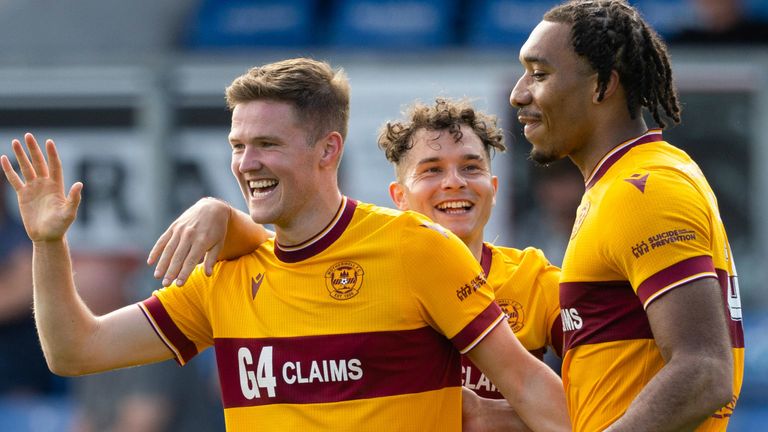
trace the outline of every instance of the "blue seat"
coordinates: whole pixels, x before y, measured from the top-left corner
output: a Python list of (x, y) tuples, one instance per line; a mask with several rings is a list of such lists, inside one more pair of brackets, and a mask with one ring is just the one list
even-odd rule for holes
[(688, 28), (693, 25), (696, 18), (689, 0), (637, 0), (632, 2), (646, 20), (662, 37), (667, 38), (673, 36), (684, 28)]
[(203, 0), (192, 23), (188, 33), (188, 46), (192, 48), (258, 47), (273, 46), (284, 47), (289, 46), (302, 46), (313, 44), (316, 36), (314, 32), (318, 0)]
[(57, 432), (70, 430), (73, 420), (73, 415), (75, 408), (72, 400), (65, 396), (45, 397), (41, 397), (18, 398), (19, 399), (0, 398), (0, 430), (19, 432)]
[(450, 45), (456, 41), (456, 22), (458, 15), (458, 2), (454, 0), (338, 0), (332, 12), (330, 31), (330, 44), (336, 47), (351, 48), (408, 48), (432, 48)]
[(519, 47), (526, 41), (531, 31), (541, 20), (544, 13), (552, 7), (561, 2), (556, 0), (482, 0), (473, 3), (469, 11), (469, 20), (467, 24), (467, 43), (473, 46), (495, 48), (502, 46), (512, 46)]
[(768, 0), (745, 0), (747, 14), (754, 16), (768, 23)]

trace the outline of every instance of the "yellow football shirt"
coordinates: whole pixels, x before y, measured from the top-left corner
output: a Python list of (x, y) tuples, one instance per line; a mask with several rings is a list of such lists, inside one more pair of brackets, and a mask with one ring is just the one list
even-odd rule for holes
[(248, 256), (216, 264), (212, 277), (206, 277), (199, 266), (183, 287), (173, 286), (157, 291), (141, 305), (151, 323), (182, 365), (206, 347), (215, 347), (227, 431), (300, 431), (421, 430), (459, 431), (461, 427), (460, 353), (468, 351), (504, 318), (478, 264), (464, 244), (452, 234), (418, 214), (385, 209), (345, 199), (333, 222), (316, 237), (298, 247), (286, 248), (270, 240)]
[(563, 380), (574, 431), (596, 431), (604, 429), (624, 413), (633, 399), (663, 366), (663, 360), (653, 338), (645, 309), (651, 302), (673, 289), (698, 278), (718, 278), (728, 310), (734, 359), (733, 400), (699, 427), (698, 431), (724, 431), (739, 395), (743, 372), (743, 335), (740, 304), (735, 266), (714, 195), (699, 168), (684, 151), (663, 142), (660, 130), (652, 130), (642, 136), (619, 145), (601, 160), (588, 180), (564, 260), (560, 289), (564, 342)]
[[(560, 271), (558, 267), (551, 265), (541, 250), (530, 247), (523, 250), (497, 246), (484, 242), (481, 263), (489, 286), (493, 289), (497, 303), (507, 316), (507, 323), (525, 348), (535, 356), (542, 359), (547, 347), (551, 347), (558, 356), (562, 356), (562, 325), (560, 320), (559, 285)], [(495, 386), (467, 357), (462, 357), (462, 384), (484, 397), (498, 399), (504, 398)]]

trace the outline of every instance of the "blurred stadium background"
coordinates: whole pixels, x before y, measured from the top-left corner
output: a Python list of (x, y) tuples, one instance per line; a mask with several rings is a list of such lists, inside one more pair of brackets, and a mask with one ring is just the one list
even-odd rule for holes
[[(528, 147), (506, 99), (522, 70), (517, 60), (517, 50), (546, 9), (558, 2), (543, 0), (137, 0), (80, 0), (72, 3), (49, 0), (3, 0), (0, 4), (0, 140), (5, 145), (27, 131), (57, 140), (69, 182), (82, 179), (86, 183), (79, 219), (71, 231), (70, 244), (77, 254), (110, 263), (141, 262), (157, 236), (173, 218), (203, 195), (215, 195), (241, 206), (242, 200), (229, 171), (229, 149), (226, 141), (229, 119), (223, 100), (223, 87), (251, 66), (286, 57), (311, 56), (345, 68), (352, 84), (351, 124), (342, 171), (342, 190), (352, 197), (389, 206), (386, 188), (393, 172), (375, 145), (376, 132), (385, 120), (399, 117), (405, 105), (415, 99), (430, 102), (435, 96), (470, 97), (480, 107), (498, 115), (509, 136), (509, 152), (494, 159), (494, 170), (501, 180), (498, 204), (485, 237), (512, 246), (558, 244), (556, 228), (526, 225), (530, 215), (547, 208), (546, 197), (533, 190), (549, 174), (526, 161)], [(730, 431), (762, 430), (768, 422), (768, 276), (768, 126), (768, 40), (754, 38), (721, 43), (692, 39), (674, 42), (687, 29), (704, 25), (694, 0), (631, 0), (669, 41), (684, 110), (682, 124), (665, 133), (667, 139), (695, 156), (716, 190), (739, 268), (747, 349), (745, 383)], [(0, 395), (0, 431), (69, 431), (80, 401), (71, 390), (75, 380), (66, 379), (54, 394)], [(125, 277), (135, 289), (119, 295), (131, 301), (143, 298), (156, 286), (139, 264)], [(744, 0), (744, 19), (768, 27), (768, 0)], [(15, 197), (5, 194), (13, 216)], [(15, 349), (0, 339), (0, 351)], [(116, 284), (111, 280), (102, 280), (103, 290)], [(558, 252), (546, 251), (558, 262)]]

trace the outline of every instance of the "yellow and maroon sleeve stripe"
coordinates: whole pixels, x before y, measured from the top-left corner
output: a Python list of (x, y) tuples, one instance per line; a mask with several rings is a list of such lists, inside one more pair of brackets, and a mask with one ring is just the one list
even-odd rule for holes
[(158, 336), (173, 353), (177, 362), (182, 366), (198, 353), (196, 345), (190, 340), (186, 336), (178, 327), (172, 319), (159, 299), (154, 295), (138, 304), (140, 308)]
[(451, 341), (456, 348), (464, 355), (473, 348), (497, 325), (504, 320), (505, 315), (499, 306), (494, 301), (489, 304), (487, 308), (453, 337)]
[(665, 293), (675, 288), (695, 280), (708, 277), (717, 278), (717, 277), (711, 256), (699, 256), (684, 260), (665, 269), (658, 272), (641, 283), (637, 290), (637, 294), (645, 309), (653, 301)]

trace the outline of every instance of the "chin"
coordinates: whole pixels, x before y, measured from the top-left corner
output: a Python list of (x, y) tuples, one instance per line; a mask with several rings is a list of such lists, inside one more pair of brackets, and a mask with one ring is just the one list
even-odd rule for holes
[(555, 153), (551, 152), (546, 152), (540, 151), (535, 148), (530, 152), (529, 158), (533, 161), (540, 166), (545, 166), (562, 158), (561, 156)]

